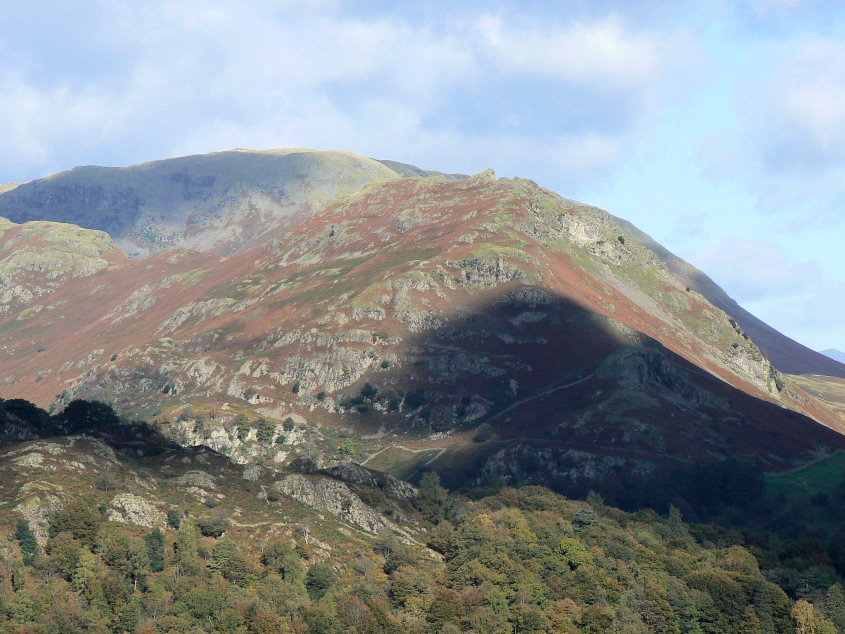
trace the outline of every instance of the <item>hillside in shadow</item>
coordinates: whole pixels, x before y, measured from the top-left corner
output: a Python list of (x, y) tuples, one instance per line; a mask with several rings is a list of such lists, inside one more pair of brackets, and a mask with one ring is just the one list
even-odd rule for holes
[[(490, 292), (480, 298), (474, 309), (450, 314), (442, 326), (404, 341), (403, 367), (374, 370), (352, 391), (339, 398), (348, 411), (343, 421), (368, 428), (390, 419), (395, 430), (410, 429), (426, 440), (415, 446), (430, 449), (426, 461), (416, 461), (417, 470), (436, 469), (449, 487), (478, 486), (493, 483), (536, 483), (581, 496), (594, 487), (617, 495), (637, 482), (645, 483), (679, 470), (701, 468), (731, 459), (767, 471), (779, 471), (824, 453), (845, 449), (845, 437), (807, 417), (776, 404), (781, 386), (773, 382), (771, 395), (749, 386), (746, 392), (701, 369), (658, 342), (560, 296), (529, 287), (512, 287), (508, 293)], [(385, 468), (402, 462), (401, 451), (392, 448), (373, 460), (373, 466)]]

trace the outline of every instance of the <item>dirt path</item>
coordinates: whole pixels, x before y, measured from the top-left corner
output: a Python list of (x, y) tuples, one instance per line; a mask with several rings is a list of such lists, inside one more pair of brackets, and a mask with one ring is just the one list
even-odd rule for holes
[(408, 448), (408, 447), (398, 444), (391, 444), (384, 447), (375, 453), (369, 456), (362, 462), (360, 464), (364, 466), (373, 459), (388, 449), (394, 448), (403, 450), (415, 454), (423, 452), (429, 452), (434, 451), (438, 453), (424, 462), (423, 465), (426, 466), (430, 464), (441, 456), (449, 447), (434, 447), (419, 449)]
[[(484, 422), (490, 423), (498, 419), (519, 407), (525, 404), (545, 397), (558, 391), (570, 388), (591, 379), (601, 369), (601, 364), (588, 374), (578, 379), (562, 384), (550, 386), (533, 395), (513, 403)], [(389, 448), (396, 448), (404, 450), (414, 454), (427, 451), (437, 451), (437, 454), (425, 461), (423, 465), (428, 466), (443, 455), (449, 447), (434, 447), (422, 449), (413, 449), (397, 444), (391, 444), (368, 456), (360, 465), (364, 466)]]
[(491, 423), (517, 408), (525, 404), (545, 397), (555, 392), (575, 386), (588, 380), (594, 376), (602, 366), (600, 364), (597, 368), (585, 376), (573, 381), (563, 384), (551, 386), (533, 395), (512, 404), (483, 422)]
[(767, 473), (764, 475), (775, 477), (790, 475), (804, 470), (816, 464), (832, 458), (842, 453), (841, 449), (830, 453), (823, 453), (808, 461), (784, 471), (772, 473)]

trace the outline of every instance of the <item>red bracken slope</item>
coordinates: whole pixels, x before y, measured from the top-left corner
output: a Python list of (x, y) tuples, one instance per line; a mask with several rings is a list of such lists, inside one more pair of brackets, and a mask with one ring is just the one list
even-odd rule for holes
[[(224, 429), (239, 414), (259, 407), (265, 416), (316, 415), (330, 426), (376, 431), (381, 443), (402, 442), (408, 448), (440, 447), (432, 467), (470, 470), (472, 478), (542, 473), (546, 479), (602, 476), (618, 472), (643, 474), (674, 465), (734, 456), (781, 468), (818, 451), (845, 448), (843, 419), (781, 374), (740, 323), (692, 287), (636, 230), (598, 209), (570, 201), (523, 179), (497, 179), (489, 172), (468, 179), (414, 178), (377, 182), (301, 218), (297, 225), (269, 242), (226, 258), (179, 249), (139, 261), (116, 259), (89, 275), (66, 274), (57, 288), (10, 306), (0, 322), (0, 362), (6, 378), (0, 396), (27, 396), (42, 405), (60, 406), (76, 396), (106, 399), (125, 412), (153, 416), (186, 442), (205, 442), (236, 457), (246, 457), (246, 444)], [(187, 425), (185, 405), (214, 413), (216, 425)]]

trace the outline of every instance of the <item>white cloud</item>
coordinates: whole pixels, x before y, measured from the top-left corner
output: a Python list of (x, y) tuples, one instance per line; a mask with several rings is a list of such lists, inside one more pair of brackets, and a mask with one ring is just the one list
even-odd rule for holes
[(845, 322), (841, 319), (845, 311), (845, 281), (833, 278), (838, 272), (825, 269), (819, 262), (811, 260), (797, 260), (775, 244), (763, 241), (735, 238), (713, 239), (701, 250), (690, 257), (690, 261), (703, 270), (732, 297), (753, 314), (778, 330), (812, 348), (838, 347), (845, 343)]
[(833, 60), (845, 59), (845, 43), (838, 40), (805, 34), (774, 40), (759, 41), (746, 51), (749, 56), (749, 73), (753, 67), (754, 79), (741, 82), (736, 94), (736, 126), (728, 122), (701, 137), (698, 155), (704, 174), (716, 181), (732, 181), (743, 186), (757, 198), (757, 212), (768, 219), (769, 224), (784, 232), (802, 231), (813, 225), (828, 231), (845, 231), (841, 210), (845, 202), (845, 68)]
[(57, 165), (57, 147), (72, 148), (77, 151), (95, 147), (110, 140), (110, 133), (120, 116), (108, 94), (90, 87), (74, 88), (64, 85), (43, 89), (35, 87), (17, 72), (0, 70), (0, 136), (3, 140), (4, 150), (0, 155), (0, 170), (9, 173), (20, 165), (34, 164)]
[(809, 281), (820, 279), (821, 273), (818, 264), (810, 262), (795, 263), (779, 246), (765, 241), (729, 237), (712, 239), (699, 251), (690, 257), (691, 262), (704, 271), (730, 294), (740, 301), (757, 301), (773, 296), (781, 297), (800, 288)]
[(776, 44), (771, 47), (775, 60), (764, 79), (752, 85), (745, 97), (749, 120), (758, 122), (753, 129), (767, 153), (764, 158), (769, 164), (781, 167), (817, 167), (820, 163), (845, 160), (845, 67), (835, 61), (845, 58), (845, 42), (811, 36), (794, 41)]
[(535, 74), (542, 74), (562, 80), (590, 84), (610, 92), (649, 85), (659, 80), (666, 58), (658, 37), (626, 29), (619, 17), (611, 16), (590, 23), (580, 22), (562, 27), (533, 25), (529, 28), (515, 27), (500, 17), (482, 16), (477, 25), (480, 47), (499, 67)]
[[(233, 4), (215, 0), (205, 0), (190, 6), (168, 3), (95, 3), (95, 19), (73, 26), (84, 29), (72, 42), (74, 47), (88, 46), (87, 57), (107, 61), (108, 73), (86, 76), (83, 67), (58, 78), (38, 73), (39, 63), (22, 63), (6, 70), (16, 76), (15, 89), (0, 93), (8, 155), (17, 155), (16, 168), (31, 177), (80, 161), (126, 163), (185, 152), (199, 152), (237, 146), (265, 147), (295, 145), (346, 149), (372, 155), (420, 163), (431, 168), (470, 171), (477, 165), (540, 179), (556, 173), (585, 179), (611, 169), (625, 157), (624, 147), (647, 126), (668, 75), (678, 70), (671, 50), (680, 40), (627, 24), (620, 16), (601, 16), (568, 22), (541, 22), (536, 15), (514, 21), (466, 12), (454, 18), (418, 22), (395, 13), (365, 16), (346, 11), (339, 1), (323, 3), (319, 10), (304, 2)], [(12, 170), (11, 162), (0, 166), (5, 174)]]

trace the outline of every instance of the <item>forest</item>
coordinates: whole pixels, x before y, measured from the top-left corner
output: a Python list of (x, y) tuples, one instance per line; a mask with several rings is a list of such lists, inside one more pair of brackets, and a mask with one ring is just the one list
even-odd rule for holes
[[(0, 543), (0, 631), (9, 632), (669, 632), (845, 632), (845, 541), (836, 528), (845, 497), (845, 485), (817, 504), (797, 502), (771, 513), (778, 501), (761, 478), (744, 487), (721, 486), (710, 477), (712, 504), (682, 498), (686, 486), (702, 474), (675, 474), (668, 506), (624, 511), (611, 506), (594, 490), (578, 501), (538, 486), (445, 490), (434, 471), (422, 475), (417, 500), (396, 520), (402, 531), (384, 530), (376, 535), (357, 534), (329, 515), (319, 527), (304, 520), (298, 504), (275, 495), (264, 497), (283, 533), (245, 529), (249, 520), (261, 525), (254, 482), (233, 483), (219, 500), (168, 497), (166, 519), (153, 527), (109, 520), (109, 500), (133, 485), (118, 467), (79, 479), (78, 495), (48, 512), (40, 544), (35, 529), (5, 499), (0, 522), (8, 537)], [(54, 439), (64, 434), (106, 434), (118, 450), (119, 464), (140, 468), (146, 458), (129, 455), (115, 438), (127, 438), (126, 426), (106, 405), (78, 401), (55, 418), (21, 400), (0, 403), (5, 450), (17, 451), (27, 445), (9, 438), (14, 433)], [(357, 495), (374, 508), (387, 509), (382, 491), (363, 488)], [(78, 476), (44, 470), (39, 486)], [(810, 515), (819, 529), (798, 530)], [(1, 470), (0, 484), (9, 484), (10, 469)], [(721, 471), (729, 475), (742, 465), (728, 465)], [(759, 503), (748, 505), (749, 496), (761, 496)], [(687, 511), (696, 521), (684, 521)]]

